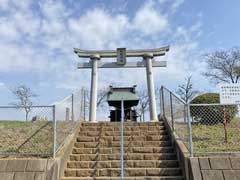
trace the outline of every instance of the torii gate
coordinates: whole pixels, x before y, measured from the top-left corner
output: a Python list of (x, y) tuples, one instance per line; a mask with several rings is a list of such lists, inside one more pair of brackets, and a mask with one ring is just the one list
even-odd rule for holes
[[(152, 59), (156, 56), (164, 56), (167, 51), (169, 51), (169, 46), (165, 47), (153, 49), (137, 50), (126, 50), (126, 48), (117, 48), (117, 50), (82, 50), (74, 47), (74, 51), (80, 58), (90, 58), (90, 61), (87, 63), (78, 63), (78, 69), (85, 68), (92, 68), (91, 79), (91, 86), (90, 103), (90, 107), (89, 118), (91, 122), (97, 122), (96, 118), (97, 102), (97, 90), (98, 68), (137, 68), (146, 67), (146, 73), (148, 89), (149, 100), (149, 104), (150, 120), (153, 121), (157, 121), (158, 119), (157, 114), (156, 101), (154, 87), (154, 82), (153, 78), (152, 67), (166, 67), (167, 65), (166, 61), (155, 61)], [(125, 57), (142, 57), (144, 61), (134, 62), (127, 62)], [(101, 58), (116, 58), (117, 56), (117, 62), (100, 62)]]

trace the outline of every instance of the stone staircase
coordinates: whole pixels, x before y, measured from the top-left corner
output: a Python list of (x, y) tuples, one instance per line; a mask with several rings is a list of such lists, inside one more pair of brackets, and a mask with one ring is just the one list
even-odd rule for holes
[[(177, 158), (166, 130), (163, 122), (150, 122), (142, 123), (126, 122), (124, 126), (124, 174), (125, 180), (184, 180)], [(121, 127), (121, 123), (101, 122), (99, 123), (83, 123), (79, 131), (79, 135), (76, 139), (76, 141), (65, 170), (65, 174), (62, 180), (120, 180), (120, 165)]]

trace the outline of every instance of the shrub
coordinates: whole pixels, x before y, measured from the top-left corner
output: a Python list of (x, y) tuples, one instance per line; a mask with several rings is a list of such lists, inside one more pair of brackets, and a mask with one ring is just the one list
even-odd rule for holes
[[(191, 106), (190, 108), (190, 112), (194, 122), (198, 122), (202, 124), (210, 124), (208, 125), (216, 124), (221, 122), (222, 124), (224, 121), (224, 115), (228, 123), (232, 119), (236, 116), (237, 110), (237, 106), (233, 105), (202, 105), (204, 106), (199, 105), (197, 106)], [(219, 94), (217, 93), (207, 93), (198, 96), (191, 101), (191, 104), (210, 104), (214, 103), (219, 104), (220, 100), (219, 99)]]

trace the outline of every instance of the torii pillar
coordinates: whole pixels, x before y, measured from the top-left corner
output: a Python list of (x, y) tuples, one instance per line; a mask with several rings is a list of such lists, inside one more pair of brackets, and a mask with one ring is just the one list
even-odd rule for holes
[(149, 101), (149, 105), (150, 119), (152, 121), (156, 121), (158, 120), (156, 107), (156, 103), (155, 92), (153, 76), (152, 68), (152, 64), (153, 54), (149, 53), (147, 54), (145, 54), (143, 58), (144, 58), (146, 65), (146, 74), (148, 90)]
[(97, 122), (96, 118), (97, 106), (97, 97), (98, 75), (98, 61), (100, 60), (100, 56), (97, 54), (95, 54), (90, 57), (92, 65), (91, 83), (90, 102), (89, 118), (91, 122)]
[[(143, 50), (127, 50), (124, 48), (119, 48), (116, 50), (105, 50), (100, 51), (88, 50), (83, 50), (75, 48), (74, 51), (80, 57), (86, 58), (90, 58), (90, 63), (79, 63), (78, 68), (92, 68), (91, 84), (90, 105), (89, 118), (90, 122), (97, 122), (96, 118), (97, 104), (97, 94), (98, 68), (139, 68), (146, 67), (146, 73), (148, 89), (149, 100), (149, 104), (150, 120), (153, 121), (158, 121), (157, 113), (155, 92), (153, 76), (152, 67), (166, 67), (166, 61), (153, 61), (154, 56), (164, 56), (167, 51), (169, 51), (169, 46), (160, 48)], [(136, 62), (127, 62), (125, 57), (142, 57), (144, 61)], [(101, 62), (100, 59), (103, 58), (117, 58), (117, 62)]]

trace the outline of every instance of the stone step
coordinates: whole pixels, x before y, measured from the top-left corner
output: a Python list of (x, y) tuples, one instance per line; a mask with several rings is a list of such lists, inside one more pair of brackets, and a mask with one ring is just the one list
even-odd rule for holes
[[(125, 168), (124, 171), (124, 175), (127, 176), (151, 176), (174, 176), (182, 174), (180, 168)], [(95, 177), (99, 176), (108, 177), (120, 176), (120, 168), (106, 168), (104, 169), (66, 169), (65, 172), (65, 177)]]
[[(124, 141), (124, 147), (162, 147), (171, 146), (171, 142), (169, 141)], [(93, 148), (110, 147), (120, 147), (121, 143), (120, 140), (119, 142), (77, 142), (73, 145), (77, 148)]]
[[(124, 136), (124, 141), (165, 141), (169, 140), (169, 136), (167, 135), (156, 136), (150, 135), (146, 135), (148, 136)], [(77, 142), (96, 142), (113, 141), (121, 141), (121, 136), (109, 136), (93, 137), (84, 136), (81, 136), (77, 137)]]
[[(173, 153), (174, 151), (173, 147), (171, 146), (167, 147), (125, 147), (124, 150), (125, 153)], [(97, 154), (97, 153), (101, 154), (105, 154), (120, 153), (120, 147), (115, 147), (111, 148), (112, 147), (108, 148), (73, 148), (72, 153), (73, 154)]]
[[(94, 125), (94, 127), (98, 126), (96, 127), (112, 126), (119, 126), (122, 124), (119, 122), (103, 122), (93, 123), (85, 122), (81, 124), (83, 125), (81, 126), (85, 127), (89, 127), (89, 126), (93, 127)], [(162, 125), (165, 123), (162, 121), (158, 122), (124, 122), (124, 126), (155, 126)]]
[[(124, 168), (151, 168), (149, 167), (156, 168), (175, 168), (179, 167), (178, 161), (176, 160), (153, 160), (126, 160), (128, 161), (124, 161)], [(88, 168), (93, 168), (91, 169), (98, 168), (120, 168), (120, 161), (112, 160), (114, 161), (69, 161), (67, 164), (67, 168), (81, 169)]]
[[(128, 122), (124, 123), (124, 180), (184, 180), (181, 170), (179, 166), (179, 162), (172, 146), (171, 140), (165, 127), (163, 121), (159, 122), (151, 122), (144, 123)], [(120, 180), (120, 165), (121, 127), (119, 122), (114, 123), (110, 122), (99, 122), (97, 123), (83, 123), (80, 129), (70, 156), (65, 171), (65, 176), (61, 180)]]
[[(107, 126), (103, 127), (91, 126), (88, 126), (84, 127), (80, 127), (80, 132), (83, 131), (119, 131), (121, 130), (121, 126)], [(134, 131), (138, 130), (143, 131), (147, 131), (164, 130), (165, 128), (165, 126), (161, 125), (163, 126), (135, 126), (131, 127), (133, 126), (128, 126), (124, 127), (124, 131)]]
[[(125, 175), (124, 180), (184, 180), (184, 177), (182, 176), (160, 176), (156, 177), (152, 176), (143, 176), (127, 177)], [(62, 180), (121, 180), (121, 178), (119, 177), (66, 177), (62, 178)]]
[[(124, 154), (124, 160), (176, 160), (177, 158), (176, 154), (174, 153), (147, 153), (143, 154), (139, 153), (126, 153), (128, 154)], [(71, 154), (70, 157), (70, 161), (107, 161), (116, 160), (120, 160), (120, 153), (117, 153), (113, 154)]]
[[(79, 136), (86, 136), (93, 137), (100, 136), (98, 137), (105, 136), (119, 136), (121, 135), (121, 131), (80, 131), (79, 134)], [(124, 132), (124, 136), (131, 136), (135, 135), (133, 136), (150, 135), (148, 136), (153, 135), (166, 135), (169, 133), (165, 130), (145, 131), (139, 131), (141, 130), (135, 131), (136, 130), (132, 131), (126, 131), (126, 129)]]

